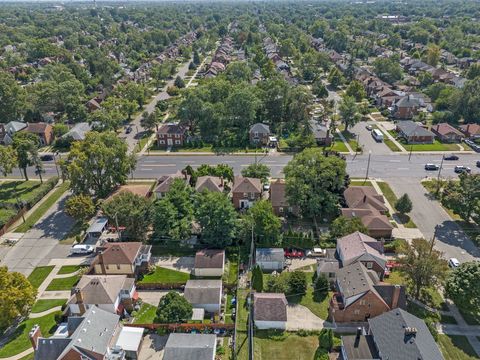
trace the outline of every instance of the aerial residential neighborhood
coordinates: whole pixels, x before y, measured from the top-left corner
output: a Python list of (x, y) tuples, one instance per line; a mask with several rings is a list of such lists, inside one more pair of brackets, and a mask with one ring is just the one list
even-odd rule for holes
[(480, 358), (480, 35), (478, 2), (453, 0), (407, 2), (330, 0), (305, 2), (273, 1), (257, 2), (161, 2), (2, 2), (0, 9), (0, 345), (0, 360), (255, 360), (467, 360)]

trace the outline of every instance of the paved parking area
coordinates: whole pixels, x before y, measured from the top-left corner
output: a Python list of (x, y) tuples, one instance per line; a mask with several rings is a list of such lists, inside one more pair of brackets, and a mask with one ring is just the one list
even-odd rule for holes
[(137, 290), (138, 294), (141, 299), (145, 302), (154, 306), (158, 306), (160, 299), (164, 296), (171, 291), (163, 290), (152, 290), (154, 291)]
[(156, 334), (149, 334), (144, 337), (142, 345), (140, 350), (138, 360), (158, 360), (163, 358), (163, 350), (167, 341), (168, 336), (160, 336)]
[(155, 257), (155, 265), (163, 267), (168, 268), (182, 272), (191, 273), (194, 266), (194, 257), (181, 257), (165, 256)]
[(306, 258), (302, 259), (290, 259), (291, 263), (288, 268), (290, 271), (297, 270), (297, 269), (310, 266), (310, 269), (306, 268), (301, 270), (309, 271), (313, 271), (313, 269), (312, 265), (315, 265), (318, 261), (314, 258)]
[(297, 330), (301, 329), (310, 330), (320, 330), (326, 327), (332, 327), (332, 324), (320, 318), (314, 314), (306, 307), (298, 304), (289, 304), (287, 307), (287, 319), (286, 330)]

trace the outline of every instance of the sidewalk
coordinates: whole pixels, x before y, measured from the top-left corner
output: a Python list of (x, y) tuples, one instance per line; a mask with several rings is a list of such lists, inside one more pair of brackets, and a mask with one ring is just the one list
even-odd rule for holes
[(344, 143), (348, 150), (350, 155), (354, 155), (355, 153), (346, 139), (339, 129), (336, 129), (336, 132)]
[[(389, 140), (393, 142), (400, 150), (403, 153), (407, 153), (407, 151), (400, 142), (397, 141), (383, 126), (380, 122), (376, 121), (376, 124), (379, 129), (387, 136)], [(370, 119), (374, 121), (376, 120), (370, 115), (369, 114)]]

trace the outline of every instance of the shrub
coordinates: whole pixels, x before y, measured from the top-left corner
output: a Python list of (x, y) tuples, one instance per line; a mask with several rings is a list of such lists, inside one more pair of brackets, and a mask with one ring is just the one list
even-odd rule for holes
[(291, 294), (303, 294), (306, 292), (307, 286), (306, 274), (304, 272), (300, 271), (295, 271), (291, 273), (290, 274), (287, 281), (288, 288), (288, 292)]
[(318, 338), (319, 342), (319, 347), (322, 349), (326, 350), (327, 352), (331, 350), (333, 346), (333, 333), (332, 329), (328, 329), (324, 328), (325, 329), (322, 329)]

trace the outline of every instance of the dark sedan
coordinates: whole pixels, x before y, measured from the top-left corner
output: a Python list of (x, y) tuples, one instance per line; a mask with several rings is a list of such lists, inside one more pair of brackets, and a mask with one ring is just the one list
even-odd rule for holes
[(444, 160), (457, 160), (460, 158), (456, 155), (452, 154), (450, 155), (446, 156), (445, 155)]

